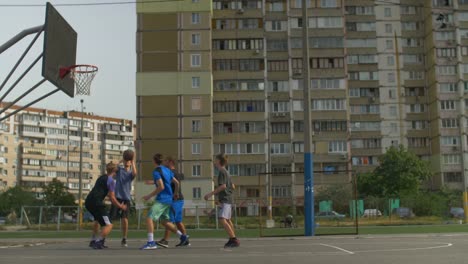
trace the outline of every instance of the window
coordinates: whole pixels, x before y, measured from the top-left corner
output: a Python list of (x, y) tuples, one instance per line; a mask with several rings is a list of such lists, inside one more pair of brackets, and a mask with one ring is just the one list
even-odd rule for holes
[(373, 64), (377, 63), (377, 56), (375, 55), (348, 55), (348, 64)]
[(347, 142), (345, 141), (330, 141), (328, 144), (328, 152), (331, 153), (346, 153), (347, 151)]
[(197, 155), (201, 154), (201, 143), (192, 143), (192, 154)]
[(397, 116), (397, 110), (396, 106), (390, 106), (389, 109), (390, 116), (395, 117)]
[(436, 51), (437, 56), (439, 57), (452, 58), (456, 58), (457, 55), (456, 48), (437, 48)]
[(191, 16), (191, 23), (194, 24), (200, 24), (200, 13), (192, 13)]
[(311, 89), (345, 89), (346, 80), (344, 79), (334, 79), (329, 78), (325, 79), (315, 79), (311, 80)]
[(441, 144), (445, 146), (459, 146), (460, 144), (460, 137), (454, 136), (442, 136), (441, 139)]
[(259, 197), (260, 196), (260, 192), (258, 188), (247, 188), (246, 191), (246, 197), (249, 198)]
[(381, 129), (381, 123), (379, 122), (374, 122), (371, 121), (367, 122), (351, 122), (351, 131), (380, 131)]
[(443, 164), (446, 165), (454, 165), (461, 164), (461, 155), (455, 154), (449, 154), (447, 155), (442, 155), (443, 157)]
[(192, 133), (199, 133), (201, 130), (201, 120), (192, 120)]
[(372, 6), (346, 6), (345, 9), (348, 15), (373, 15), (375, 14), (374, 7)]
[(193, 199), (201, 199), (201, 189), (200, 187), (196, 187), (192, 189), (193, 191)]
[(288, 71), (289, 67), (288, 61), (286, 60), (276, 60), (272, 61), (268, 61), (267, 67), (268, 65), (268, 71), (270, 72), (287, 71)]
[(390, 17), (392, 16), (392, 12), (391, 8), (387, 7), (384, 9), (384, 16), (386, 17)]
[(356, 157), (352, 157), (352, 165), (359, 166), (366, 166), (377, 165), (378, 163), (378, 161), (377, 157), (371, 156), (354, 156)]
[(290, 144), (288, 143), (273, 143), (271, 144), (270, 153), (273, 154), (289, 154), (290, 152)]
[(456, 75), (457, 73), (457, 67), (455, 66), (449, 66), (446, 65), (442, 66), (436, 66), (436, 70), (437, 74), (442, 75)]
[(200, 33), (195, 33), (191, 34), (191, 44), (194, 45), (200, 45), (201, 40), (201, 36)]
[(425, 112), (425, 105), (423, 104), (410, 104), (409, 107), (409, 112), (412, 113), (421, 113)]
[(290, 126), (289, 122), (274, 122), (276, 123), (271, 123), (271, 133), (274, 134), (289, 134), (290, 130)]
[(351, 48), (360, 48), (364, 47), (369, 48), (374, 48), (378, 45), (377, 44), (376, 38), (371, 39), (371, 38), (367, 39), (347, 39), (346, 42), (346, 47)]
[(193, 177), (197, 177), (201, 176), (201, 165), (193, 165), (192, 168), (192, 175)]
[(268, 84), (268, 90), (271, 92), (288, 92), (289, 90), (289, 81), (269, 81)]
[(270, 11), (273, 12), (280, 12), (284, 11), (284, 5), (283, 1), (274, 1), (276, 2), (271, 2), (269, 3), (270, 7)]
[(271, 30), (274, 31), (280, 31), (284, 30), (282, 26), (283, 22), (282, 24), (282, 21), (277, 21), (277, 20), (275, 21), (271, 21)]
[(368, 139), (355, 139), (351, 140), (350, 145), (351, 143), (351, 148), (360, 149), (364, 148), (368, 149), (379, 148), (381, 147), (381, 139), (377, 138), (370, 138)]
[[(337, 120), (333, 120), (335, 121), (313, 121), (312, 127), (313, 131), (318, 132), (346, 132), (347, 130), (347, 121)], [(299, 129), (300, 128), (302, 128), (302, 131), (297, 131), (299, 132), (303, 132), (303, 123), (300, 123)]]
[(295, 142), (293, 143), (294, 153), (304, 153), (304, 142)]
[(396, 81), (395, 74), (396, 73), (388, 73), (387, 75), (387, 79), (389, 83), (394, 83)]
[(388, 33), (392, 33), (393, 31), (392, 24), (385, 24), (385, 32)]
[(201, 65), (201, 55), (199, 54), (192, 54), (191, 57), (191, 67), (200, 67)]
[(370, 81), (374, 81), (378, 80), (378, 72), (349, 72), (349, 79), (352, 80)]
[(338, 7), (337, 2), (337, 0), (320, 0), (320, 7), (323, 8), (334, 8)]
[(442, 110), (456, 110), (456, 102), (452, 100), (442, 100), (440, 101), (441, 109)]
[(289, 102), (271, 102), (270, 105), (270, 112), (274, 113), (289, 112)]
[(425, 147), (429, 146), (429, 138), (421, 137), (408, 137), (408, 145), (409, 147), (413, 147), (418, 148)]
[(350, 106), (351, 110), (351, 114), (376, 114), (380, 113), (380, 106), (376, 104), (369, 105), (365, 104), (367, 105), (352, 105)]
[(409, 72), (408, 73), (409, 76), (408, 76), (410, 80), (422, 80), (424, 77), (424, 72), (420, 71), (411, 71)]
[(393, 41), (391, 40), (386, 40), (386, 49), (388, 50), (392, 50), (393, 48)]
[[(341, 48), (344, 46), (344, 42), (343, 37), (313, 37), (309, 39), (309, 44), (311, 48)], [(294, 48), (294, 45), (297, 48), (302, 48), (302, 39), (300, 38), (292, 38), (291, 40), (291, 44)], [(377, 40), (373, 39), (374, 44), (374, 48), (376, 45), (376, 41)], [(372, 41), (369, 43), (372, 44)], [(346, 42), (349, 43), (349, 41)], [(293, 43), (296, 42), (296, 44)]]
[(440, 83), (438, 84), (439, 88), (439, 91), (442, 93), (455, 93), (459, 90), (458, 89), (457, 83)]
[(200, 77), (192, 77), (192, 88), (197, 89), (195, 88), (200, 88)]
[(267, 42), (267, 50), (270, 51), (287, 51), (288, 49), (288, 43), (287, 39), (268, 39)]
[(459, 126), (459, 120), (457, 119), (441, 119), (442, 127), (445, 128), (458, 128)]
[(293, 103), (293, 111), (303, 111), (304, 109), (304, 105), (302, 100), (294, 100)]
[(444, 172), (443, 174), (445, 183), (446, 182), (452, 182), (452, 183), (456, 182), (458, 183), (463, 182), (463, 178), (461, 172)]
[(201, 98), (197, 97), (193, 97), (192, 99), (191, 97), (191, 107), (192, 111), (200, 111), (201, 109)]
[(410, 124), (410, 129), (416, 130), (420, 130), (424, 129), (428, 127), (428, 123), (427, 121), (423, 121), (417, 120), (419, 121), (413, 121), (409, 122)]
[(346, 110), (346, 100), (344, 99), (319, 99), (315, 100), (312, 100), (312, 110)]

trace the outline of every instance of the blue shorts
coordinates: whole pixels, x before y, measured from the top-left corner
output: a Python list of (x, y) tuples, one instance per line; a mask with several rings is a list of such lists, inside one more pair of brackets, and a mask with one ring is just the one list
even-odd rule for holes
[(184, 200), (176, 200), (178, 201), (174, 201), (172, 204), (170, 215), (170, 221), (173, 223), (181, 223), (183, 219), (183, 214)]

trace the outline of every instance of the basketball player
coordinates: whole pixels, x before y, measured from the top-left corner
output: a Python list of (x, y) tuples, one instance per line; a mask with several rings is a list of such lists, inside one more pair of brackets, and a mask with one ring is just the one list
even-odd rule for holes
[[(102, 249), (106, 248), (105, 244), (105, 239), (112, 230), (112, 224), (108, 212), (105, 207), (104, 199), (108, 196), (113, 205), (124, 211), (127, 210), (127, 206), (118, 202), (115, 196), (115, 183), (114, 179), (117, 169), (117, 165), (111, 162), (106, 165), (106, 170), (107, 174), (99, 177), (96, 182), (94, 187), (88, 195), (85, 201), (85, 208), (93, 215), (95, 222), (94, 221), (92, 241), (90, 243), (90, 247), (97, 249)], [(98, 237), (99, 226), (103, 227), (101, 233)]]

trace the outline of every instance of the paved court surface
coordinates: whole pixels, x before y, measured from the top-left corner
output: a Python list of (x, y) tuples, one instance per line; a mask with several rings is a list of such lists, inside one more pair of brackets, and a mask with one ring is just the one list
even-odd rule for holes
[(355, 264), (376, 263), (380, 264), (393, 263), (418, 263), (425, 264), (468, 263), (468, 234), (439, 234), (435, 235), (413, 235), (342, 237), (286, 238), (251, 239), (241, 240), (241, 247), (236, 249), (228, 250), (223, 249), (224, 240), (193, 240), (190, 248), (174, 248), (145, 251), (137, 250), (145, 241), (137, 240), (129, 240), (129, 248), (121, 248), (118, 240), (108, 241), (110, 248), (105, 250), (92, 250), (87, 247), (88, 241), (81, 239), (59, 240), (0, 240), (0, 263), (11, 264), (25, 263), (46, 264), (54, 263), (69, 264), (96, 263), (128, 264), (147, 263), (154, 262), (175, 264), (190, 263), (216, 264), (241, 263), (279, 263), (283, 264), (304, 263), (338, 263)]

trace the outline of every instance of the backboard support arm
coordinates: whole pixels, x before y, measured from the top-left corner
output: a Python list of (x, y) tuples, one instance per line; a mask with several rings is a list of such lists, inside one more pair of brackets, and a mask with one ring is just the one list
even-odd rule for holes
[(0, 114), (4, 113), (7, 110), (13, 105), (14, 105), (23, 98), (32, 92), (36, 89), (46, 81), (46, 79), (43, 79), (37, 83), (32, 87), (17, 98), (13, 101), (12, 101), (8, 107), (3, 108), (0, 110)]
[(14, 45), (25, 37), (32, 34), (42, 32), (44, 29), (44, 25), (39, 25), (41, 26), (38, 26), (30, 28), (24, 30), (19, 33), (2, 45), (0, 47), (0, 54), (1, 54), (8, 49)]
[(8, 114), (3, 117), (0, 117), (0, 122), (4, 121), (5, 120), (23, 110), (40, 101), (60, 91), (58, 88), (44, 95), (33, 101), (18, 109)]
[(3, 102), (3, 101), (6, 97), (17, 85), (26, 75), (35, 65), (43, 56), (42, 52), (31, 64), (22, 74), (12, 85), (0, 98), (0, 103)]
[(42, 27), (41, 30), (39, 30), (31, 42), (20, 57), (15, 65), (7, 76), (3, 82), (0, 86), (0, 91), (2, 90), (8, 81), (21, 63), (32, 47), (43, 31), (44, 29), (44, 27)]

